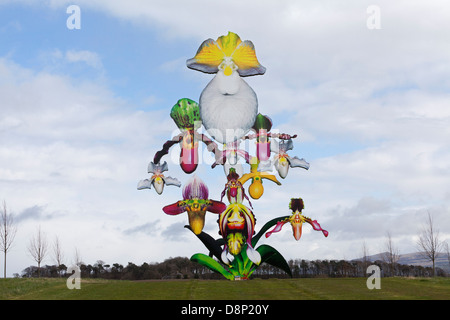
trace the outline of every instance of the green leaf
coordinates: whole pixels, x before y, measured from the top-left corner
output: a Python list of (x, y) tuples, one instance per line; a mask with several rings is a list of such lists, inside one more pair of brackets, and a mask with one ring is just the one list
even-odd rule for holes
[(201, 253), (198, 253), (193, 255), (190, 259), (191, 261), (196, 262), (208, 268), (213, 271), (221, 274), (226, 278), (230, 280), (234, 280), (234, 276), (227, 270), (218, 262), (212, 258), (206, 255)]
[(234, 258), (232, 262), (231, 261), (232, 270), (239, 275), (242, 275), (243, 269), (243, 265), (244, 265), (242, 256), (242, 252), (234, 256)]
[(261, 264), (264, 262), (269, 264), (282, 270), (292, 277), (292, 274), (290, 268), (288, 264), (282, 255), (274, 248), (268, 245), (263, 245), (259, 246), (256, 250), (260, 253), (261, 257)]
[(277, 224), (278, 222), (290, 217), (291, 216), (281, 216), (283, 217), (278, 217), (271, 220), (266, 223), (256, 235), (252, 237), (252, 247), (256, 247), (255, 246), (259, 240), (262, 235), (273, 226)]

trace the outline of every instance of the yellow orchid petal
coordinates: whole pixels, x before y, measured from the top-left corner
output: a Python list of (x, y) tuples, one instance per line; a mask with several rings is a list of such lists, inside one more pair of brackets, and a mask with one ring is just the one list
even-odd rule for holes
[(267, 173), (268, 172), (264, 172), (260, 173), (261, 178), (270, 180), (278, 184), (279, 185), (281, 185), (281, 183), (277, 180), (275, 176)]
[(242, 75), (250, 75), (261, 74), (265, 73), (265, 69), (259, 62), (257, 58), (254, 46), (252, 42), (248, 40), (246, 40), (239, 45), (235, 50), (232, 56), (232, 60), (238, 67), (238, 72)]
[(191, 229), (196, 235), (200, 234), (204, 226), (205, 222), (205, 213), (207, 212), (200, 210), (193, 210), (187, 209), (188, 214), (188, 218)]
[(255, 175), (255, 173), (245, 173), (247, 174), (243, 174), (241, 178), (238, 179), (238, 180), (242, 185), (249, 180), (249, 179), (254, 177)]
[(225, 57), (224, 53), (217, 43), (217, 42), (212, 39), (208, 39), (203, 42), (199, 48), (194, 58), (187, 60), (187, 65), (189, 68), (209, 73), (214, 73), (218, 71), (218, 67), (222, 62)]
[(226, 57), (231, 57), (235, 51), (238, 46), (239, 45), (240, 45), (242, 41), (238, 35), (234, 33), (229, 31), (227, 35), (225, 36), (220, 36), (216, 41), (216, 42), (221, 49), (223, 53), (224, 53)]
[(187, 67), (193, 69), (208, 73), (216, 73), (220, 64), (224, 61), (225, 58), (231, 58), (232, 62), (239, 68), (237, 70), (240, 76), (248, 76), (260, 74), (264, 74), (266, 69), (257, 60), (253, 43), (248, 40), (242, 41), (238, 35), (232, 32), (228, 32), (226, 36), (221, 36), (215, 41), (212, 39), (208, 39), (203, 42), (199, 48), (194, 58), (187, 60)]

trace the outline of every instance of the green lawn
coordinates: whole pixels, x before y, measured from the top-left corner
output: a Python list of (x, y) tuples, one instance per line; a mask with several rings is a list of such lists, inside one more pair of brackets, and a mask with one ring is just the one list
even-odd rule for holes
[(244, 281), (210, 280), (151, 281), (122, 281), (95, 279), (82, 279), (81, 289), (68, 290), (64, 279), (0, 279), (0, 299), (13, 299), (32, 300), (36, 299), (67, 300), (110, 300), (114, 299), (153, 300), (258, 300), (262, 299), (269, 300), (332, 300), (336, 299), (351, 300), (429, 300), (450, 300), (450, 278), (381, 278), (381, 289), (368, 290), (365, 278), (308, 278), (306, 279), (277, 279), (263, 280), (259, 279)]

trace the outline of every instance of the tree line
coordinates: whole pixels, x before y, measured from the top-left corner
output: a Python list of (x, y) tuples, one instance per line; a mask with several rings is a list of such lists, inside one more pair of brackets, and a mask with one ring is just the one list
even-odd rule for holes
[[(81, 278), (97, 278), (123, 280), (156, 280), (179, 279), (223, 279), (222, 276), (197, 263), (193, 262), (186, 257), (176, 257), (167, 259), (158, 263), (144, 263), (139, 266), (131, 262), (124, 266), (118, 263), (108, 264), (100, 260), (93, 264), (80, 263)], [(396, 276), (411, 277), (429, 277), (433, 275), (433, 268), (413, 265), (392, 264), (383, 260), (371, 261), (321, 260), (290, 259), (288, 263), (294, 278), (329, 277), (367, 277), (367, 266), (374, 264), (380, 267), (382, 277)], [(64, 264), (61, 265), (46, 265), (42, 267), (31, 266), (23, 270), (21, 275), (15, 273), (15, 277), (68, 277), (67, 268)], [(264, 263), (252, 274), (252, 278), (286, 278), (290, 277), (287, 273), (275, 267)], [(446, 272), (440, 268), (435, 268), (436, 276), (447, 276)]]
[[(435, 261), (440, 249), (445, 249), (450, 265), (450, 252), (448, 243), (439, 239), (439, 232), (434, 226), (432, 216), (428, 212), (428, 221), (419, 237), (417, 246), (432, 263), (432, 267), (400, 265), (398, 261), (400, 256), (398, 250), (393, 243), (390, 233), (387, 231), (386, 252), (381, 260), (370, 262), (367, 257), (367, 248), (364, 241), (362, 248), (363, 259), (359, 261), (335, 260), (318, 260), (310, 261), (302, 259), (288, 260), (293, 277), (366, 277), (367, 267), (371, 264), (375, 264), (380, 267), (382, 276), (411, 276), (415, 277), (430, 276), (446, 276), (445, 270), (435, 267)], [(221, 275), (216, 274), (207, 268), (189, 260), (185, 257), (170, 258), (160, 263), (144, 263), (140, 267), (131, 262), (126, 266), (116, 263), (109, 265), (100, 260), (93, 264), (86, 264), (82, 261), (79, 251), (75, 249), (75, 260), (73, 264), (79, 266), (83, 278), (102, 278), (131, 280), (183, 278), (212, 279), (220, 279)], [(56, 235), (52, 244), (48, 243), (46, 235), (39, 225), (35, 234), (31, 235), (27, 249), (29, 254), (38, 265), (25, 268), (21, 274), (15, 273), (14, 277), (58, 277), (67, 276), (67, 266), (63, 263), (64, 257), (59, 239)], [(0, 210), (0, 249), (3, 254), (4, 277), (6, 278), (7, 254), (10, 249), (15, 238), (17, 229), (12, 214), (8, 209), (4, 200)], [(288, 276), (285, 272), (270, 265), (264, 264), (253, 273), (253, 277), (269, 278), (274, 277), (282, 278)], [(48, 258), (49, 253), (53, 256), (55, 264), (42, 266), (43, 261)]]

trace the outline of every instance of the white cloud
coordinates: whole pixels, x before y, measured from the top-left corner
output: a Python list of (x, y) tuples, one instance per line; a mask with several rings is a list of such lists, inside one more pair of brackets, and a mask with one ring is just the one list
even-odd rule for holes
[(92, 67), (97, 69), (101, 69), (102, 68), (102, 64), (101, 59), (98, 55), (97, 53), (86, 50), (77, 51), (73, 50), (68, 50), (65, 55), (65, 59), (69, 62), (83, 62)]
[[(152, 148), (157, 149), (161, 143), (158, 136), (166, 137), (171, 132), (166, 128), (170, 120), (165, 120), (160, 112), (145, 112), (133, 109), (102, 86), (86, 79), (83, 83), (73, 83), (70, 78), (44, 72), (34, 72), (3, 59), (0, 63), (1, 76), (0, 92), (3, 104), (0, 113), (2, 121), (0, 140), (0, 193), (17, 217), (20, 231), (15, 244), (15, 267), (7, 268), (17, 273), (34, 262), (26, 256), (27, 237), (33, 232), (33, 227), (40, 222), (51, 238), (57, 234), (68, 248), (78, 247), (86, 255), (86, 251), (91, 250), (93, 237), (106, 241), (98, 247), (104, 247), (121, 232), (120, 228), (129, 228), (139, 221), (148, 221), (148, 217), (141, 217), (134, 222), (129, 219), (133, 214), (136, 218), (143, 212), (161, 211), (161, 199), (148, 202), (149, 193), (139, 193), (136, 189), (137, 181), (146, 177)], [(116, 222), (121, 226), (117, 231)]]

